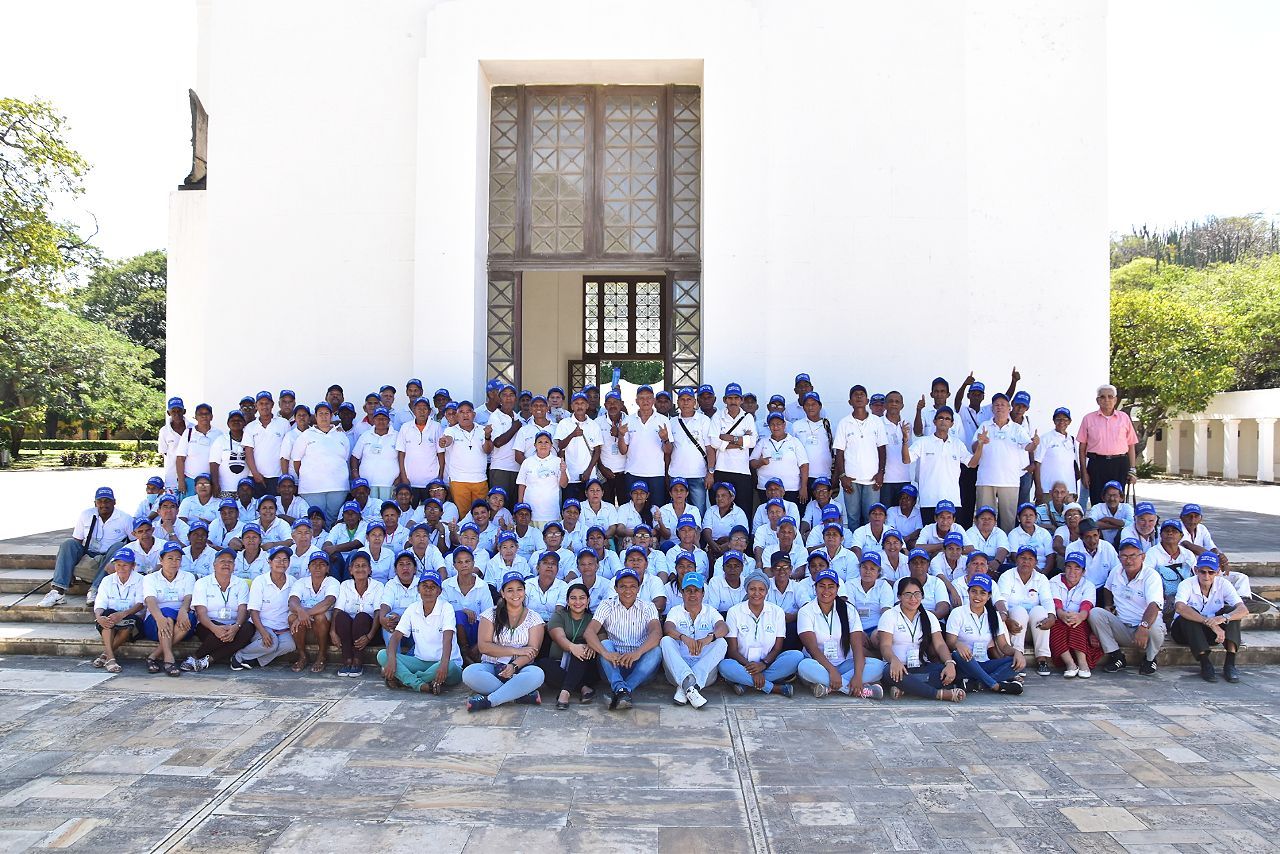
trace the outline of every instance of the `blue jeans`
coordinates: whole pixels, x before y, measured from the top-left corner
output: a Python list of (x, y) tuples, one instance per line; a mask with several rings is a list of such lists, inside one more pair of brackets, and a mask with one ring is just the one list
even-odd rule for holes
[(340, 510), (347, 494), (347, 490), (300, 494), (311, 508), (320, 507), (324, 512), (326, 525), (331, 527), (340, 521)]
[(1032, 501), (1032, 494), (1034, 482), (1034, 478), (1032, 474), (1028, 472), (1024, 472), (1020, 477), (1018, 489), (1018, 505)]
[[(795, 650), (788, 650), (780, 653), (764, 672), (764, 685), (759, 689), (764, 693), (771, 693), (775, 684), (780, 681), (796, 674), (798, 667), (804, 656), (802, 652)], [(719, 665), (719, 673), (727, 682), (744, 686), (749, 688), (754, 687), (754, 681), (743, 665), (736, 660), (726, 657)]]
[[(802, 680), (810, 684), (830, 685), (829, 677), (824, 664), (806, 655), (798, 664), (798, 673)], [(865, 657), (862, 678), (864, 686), (880, 681), (886, 669), (885, 663), (877, 658)], [(855, 671), (855, 660), (851, 657), (834, 666), (842, 676), (841, 692), (847, 693)]]
[(64, 593), (74, 582), (74, 569), (77, 564), (86, 554), (99, 558), (97, 573), (91, 585), (96, 588), (97, 584), (105, 574), (105, 567), (112, 555), (128, 541), (124, 540), (111, 544), (101, 553), (86, 550), (81, 542), (70, 537), (61, 544), (55, 561), (55, 568), (51, 585)]
[(980, 662), (975, 659), (965, 660), (957, 653), (953, 652), (952, 657), (961, 676), (976, 680), (989, 689), (993, 688), (1000, 682), (1012, 679), (1017, 672), (1013, 665), (1013, 660), (1011, 656)]
[(944, 686), (941, 676), (944, 665), (933, 663), (929, 663), (918, 667), (908, 669), (902, 680), (895, 682), (890, 677), (890, 684), (908, 694), (927, 699), (935, 699), (936, 691), (945, 687), (950, 688), (959, 687), (953, 680), (952, 686)]
[(897, 507), (902, 489), (907, 485), (907, 482), (899, 482), (893, 483), (885, 482), (882, 486), (879, 495), (879, 501), (884, 504), (887, 508)]
[[(662, 663), (661, 649), (655, 647), (642, 655), (631, 668), (619, 668), (602, 657), (600, 661), (601, 670), (614, 692), (624, 689), (632, 693), (650, 679)], [(611, 653), (619, 652), (614, 641), (610, 639), (602, 641), (602, 647)]]
[(493, 707), (513, 701), (529, 694), (538, 689), (544, 683), (544, 672), (538, 667), (533, 665), (526, 666), (508, 681), (504, 682), (495, 675), (506, 667), (488, 663), (469, 664), (462, 672), (462, 681), (473, 692), (486, 696)]
[(852, 490), (844, 493), (844, 500), (846, 512), (846, 526), (853, 531), (869, 522), (869, 508), (880, 500), (880, 492), (872, 485), (866, 485), (854, 483)]
[[(398, 653), (403, 654), (407, 653), (411, 655), (414, 648), (414, 643), (411, 637), (402, 635), (400, 646)], [(385, 628), (381, 630), (384, 648), (390, 644), (393, 633), (388, 631)]]
[(689, 504), (698, 508), (700, 513), (705, 516), (708, 496), (704, 478), (687, 478), (690, 496), (689, 494), (688, 501)]

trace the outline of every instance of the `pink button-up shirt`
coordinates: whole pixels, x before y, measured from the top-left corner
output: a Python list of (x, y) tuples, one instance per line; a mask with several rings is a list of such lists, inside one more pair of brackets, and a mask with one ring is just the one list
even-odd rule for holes
[(1082, 445), (1086, 445), (1087, 452), (1107, 456), (1127, 454), (1131, 446), (1137, 444), (1137, 437), (1129, 415), (1118, 408), (1111, 416), (1105, 416), (1099, 411), (1089, 413), (1084, 416), (1077, 434), (1077, 440)]

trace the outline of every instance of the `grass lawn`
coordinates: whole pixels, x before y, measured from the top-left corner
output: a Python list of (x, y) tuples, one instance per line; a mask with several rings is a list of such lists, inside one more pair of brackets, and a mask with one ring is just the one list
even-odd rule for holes
[[(19, 457), (14, 460), (9, 470), (13, 471), (74, 468), (60, 465), (60, 459), (65, 450), (47, 450), (42, 452), (33, 448), (29, 449), (24, 447)], [(123, 461), (124, 452), (117, 452), (107, 451), (107, 468), (138, 468), (138, 466), (126, 465)]]

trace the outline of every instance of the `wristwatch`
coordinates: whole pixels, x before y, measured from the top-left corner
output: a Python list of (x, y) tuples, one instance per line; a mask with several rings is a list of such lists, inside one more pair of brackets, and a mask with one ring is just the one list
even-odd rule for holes
[(1150, 627), (1149, 623), (1145, 620), (1144, 620), (1139, 623), (1139, 627), (1145, 628), (1149, 628)]

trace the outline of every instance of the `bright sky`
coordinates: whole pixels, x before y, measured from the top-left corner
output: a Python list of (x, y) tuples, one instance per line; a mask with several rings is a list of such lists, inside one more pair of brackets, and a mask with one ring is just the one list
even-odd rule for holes
[[(1202, 217), (1260, 212), (1280, 217), (1280, 170), (1273, 159), (1280, 136), (1280, 112), (1271, 108), (1275, 48), (1280, 42), (1280, 2), (1266, 0), (1111, 0), (1109, 23), (1109, 226), (1121, 233), (1136, 224), (1168, 225)], [(94, 165), (80, 207), (97, 215), (100, 230), (95, 242), (111, 257), (123, 257), (166, 245), (169, 195), (188, 172), (190, 161), (187, 89), (195, 84), (195, 16), (193, 0), (44, 0), (5, 6), (4, 24), (10, 35), (0, 53), (0, 95), (51, 100), (71, 122), (70, 142)]]

